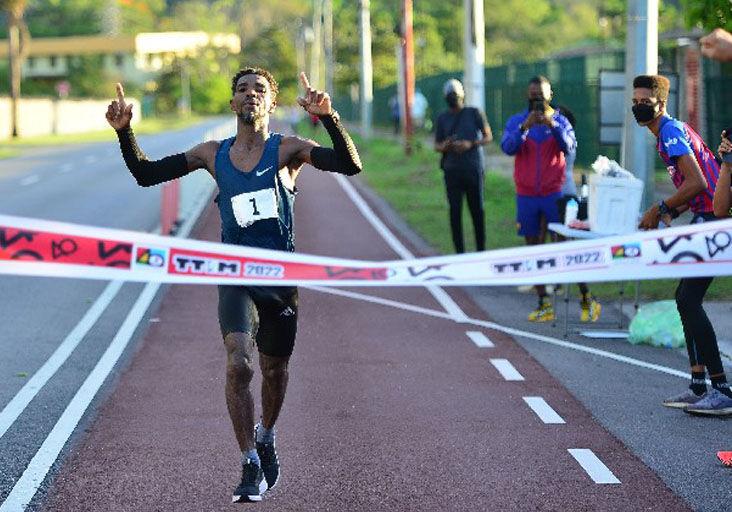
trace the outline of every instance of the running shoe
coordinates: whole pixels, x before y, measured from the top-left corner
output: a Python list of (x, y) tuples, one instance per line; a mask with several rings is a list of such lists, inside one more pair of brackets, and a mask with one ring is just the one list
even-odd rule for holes
[(702, 399), (706, 395), (698, 395), (694, 393), (691, 389), (687, 389), (687, 390), (680, 394), (668, 398), (663, 400), (663, 405), (667, 407), (676, 408), (682, 409), (688, 406), (695, 404)]
[(721, 392), (713, 388), (705, 394), (701, 400), (684, 408), (684, 411), (690, 414), (697, 415), (724, 416), (732, 415), (732, 398)]
[(531, 312), (528, 316), (528, 320), (534, 322), (544, 322), (553, 321), (555, 317), (553, 307), (551, 303), (547, 301), (540, 303), (537, 309)]
[(732, 451), (721, 451), (717, 453), (717, 456), (722, 463), (726, 466), (732, 468)]
[(232, 502), (258, 502), (262, 500), (262, 495), (267, 489), (267, 484), (264, 478), (263, 472), (259, 465), (250, 459), (248, 459), (242, 466), (242, 474), (241, 481), (234, 491), (232, 497)]
[[(256, 442), (256, 446), (257, 452), (260, 458), (262, 470), (269, 490), (274, 488), (279, 478), (280, 470), (280, 466), (275, 447), (275, 441), (271, 443), (264, 443)], [(256, 438), (256, 431), (260, 426), (258, 423), (255, 429), (255, 440)]]
[(599, 318), (601, 310), (601, 305), (594, 297), (590, 296), (585, 300), (580, 301), (581, 310), (580, 321), (583, 322), (596, 322)]

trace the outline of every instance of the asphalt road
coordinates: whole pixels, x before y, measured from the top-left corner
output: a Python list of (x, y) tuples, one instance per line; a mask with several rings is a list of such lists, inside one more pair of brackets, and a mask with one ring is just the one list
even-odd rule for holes
[[(713, 453), (732, 441), (732, 422), (694, 418), (660, 407), (659, 400), (686, 385), (681, 378), (546, 341), (561, 338), (561, 330), (543, 326), (531, 333), (523, 318), (535, 299), (508, 289), (449, 290), (451, 303), (472, 320), (459, 322), (444, 318), (445, 298), (440, 302), (425, 289), (302, 290), (299, 332), (292, 364), (290, 388), (279, 426), (278, 449), (283, 466), (283, 482), (256, 507), (266, 510), (730, 510), (730, 472), (717, 464)], [(224, 354), (216, 320), (216, 293), (213, 287), (171, 286), (143, 317), (133, 344), (69, 441), (30, 505), (29, 510), (226, 510), (253, 506), (229, 504), (230, 494), (238, 479), (238, 456), (223, 397)], [(0, 360), (0, 405), (8, 402), (22, 385), (22, 372), (32, 375), (103, 290), (106, 283), (1, 278), (4, 306), (0, 312), (0, 349), (14, 361)], [(0, 502), (4, 499), (136, 299), (142, 286), (126, 284), (73, 354), (0, 441)], [(377, 260), (396, 258), (394, 248), (366, 221), (332, 176), (307, 169), (298, 182), (297, 250), (307, 253)], [(681, 353), (571, 337), (569, 343), (598, 348), (683, 371), (685, 364)], [(414, 253), (427, 251), (376, 198), (369, 203)], [(153, 207), (147, 225), (111, 224), (101, 221), (27, 213), (19, 196), (16, 209), (3, 212), (143, 230), (154, 227), (158, 211)], [(210, 241), (218, 238), (217, 210), (210, 208), (203, 218), (196, 236)], [(139, 192), (118, 165), (120, 194), (130, 184), (133, 205)], [(4, 172), (16, 191), (22, 180), (35, 170)], [(154, 157), (155, 140), (143, 141), (143, 147)], [(525, 330), (524, 334), (507, 335), (505, 327)], [(407, 311), (412, 304), (425, 311)]]
[[(11, 401), (69, 336), (108, 286), (106, 282), (0, 276), (0, 411), (0, 503), (4, 499), (61, 414), (68, 403), (108, 345), (142, 288), (139, 284), (123, 285), (117, 294), (107, 293), (113, 300), (78, 342), (77, 348), (27, 406), (18, 408), (18, 415), (7, 409)], [(0, 213), (83, 224), (143, 231), (153, 231), (160, 222), (160, 190), (139, 188), (125, 168), (116, 142), (109, 142), (33, 149), (27, 150), (22, 157), (0, 160)], [(152, 159), (171, 152), (184, 150), (201, 141), (205, 132), (221, 121), (210, 121), (189, 129), (152, 136), (139, 136), (141, 146)], [(10, 425), (4, 422), (18, 416)]]
[[(279, 428), (278, 444), (283, 467), (283, 482), (256, 507), (269, 510), (689, 510), (686, 504), (628, 449), (591, 417), (589, 412), (509, 336), (494, 330), (478, 329), (454, 321), (405, 311), (398, 304), (414, 304), (437, 311), (441, 305), (425, 289), (344, 290), (353, 296), (302, 290), (299, 334), (292, 366), (289, 394)], [(238, 477), (238, 451), (228, 422), (223, 395), (224, 354), (215, 317), (215, 289), (174, 285), (162, 301), (157, 322), (146, 333), (140, 349), (114, 391), (50, 485), (43, 510), (96, 510), (103, 495), (105, 507), (116, 510), (221, 510), (235, 507), (227, 502)], [(331, 176), (307, 169), (300, 178), (297, 211), (298, 248), (301, 252), (365, 259), (392, 259), (395, 253), (359, 213)], [(217, 211), (212, 208), (204, 219), (198, 237), (214, 241), (218, 233)], [(479, 309), (463, 292), (455, 291), (451, 300), (470, 317), (482, 315)], [(529, 407), (529, 401), (545, 403), (564, 423), (547, 423)], [(574, 458), (589, 453), (600, 463), (594, 479)], [(478, 348), (466, 332), (482, 331), (494, 346)], [(508, 373), (500, 359), (510, 363), (522, 380)], [(379, 298), (394, 301), (393, 307), (373, 303)]]

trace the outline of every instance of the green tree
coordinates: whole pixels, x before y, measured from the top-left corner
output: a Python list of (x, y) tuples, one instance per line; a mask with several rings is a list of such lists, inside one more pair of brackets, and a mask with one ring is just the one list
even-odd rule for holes
[(18, 136), (18, 104), (20, 97), (21, 75), (21, 64), (26, 52), (28, 35), (27, 28), (23, 19), (26, 4), (26, 0), (0, 0), (0, 9), (4, 11), (6, 15), (8, 29), (9, 59), (9, 67), (11, 106), (11, 131), (13, 139)]
[(720, 27), (728, 30), (732, 30), (732, 5), (729, 0), (682, 0), (687, 24), (692, 27), (695, 26), (710, 30)]

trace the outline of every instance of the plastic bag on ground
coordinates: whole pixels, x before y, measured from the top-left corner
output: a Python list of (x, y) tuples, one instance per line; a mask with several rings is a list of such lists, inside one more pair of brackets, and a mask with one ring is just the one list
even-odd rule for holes
[(671, 300), (648, 303), (641, 306), (630, 324), (628, 340), (633, 344), (649, 344), (655, 346), (667, 348), (679, 348), (685, 346), (685, 342), (682, 325), (675, 301)]

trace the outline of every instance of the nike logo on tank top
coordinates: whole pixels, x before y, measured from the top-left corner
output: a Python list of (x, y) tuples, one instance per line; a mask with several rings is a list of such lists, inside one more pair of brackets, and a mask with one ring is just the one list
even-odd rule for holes
[(219, 193), (217, 200), (222, 222), (222, 242), (232, 244), (287, 251), (294, 251), (294, 218), (293, 211), (295, 191), (288, 189), (280, 180), (278, 155), (282, 134), (272, 133), (267, 140), (260, 160), (251, 171), (245, 172), (235, 167), (229, 155), (229, 151), (236, 137), (222, 141), (216, 154), (215, 172)]

